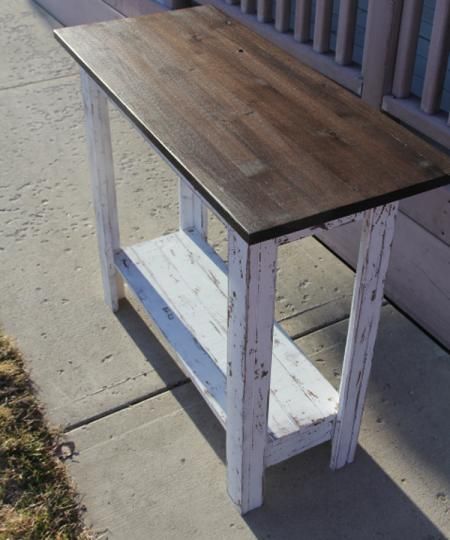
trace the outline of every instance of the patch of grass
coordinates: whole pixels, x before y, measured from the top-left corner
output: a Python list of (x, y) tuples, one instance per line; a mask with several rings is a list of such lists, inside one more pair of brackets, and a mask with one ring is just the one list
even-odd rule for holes
[(0, 333), (0, 540), (66, 540), (73, 539), (82, 540), (93, 538), (83, 527), (81, 517), (81, 508), (75, 491), (66, 473), (64, 466), (55, 456), (59, 443), (59, 434), (48, 427), (35, 397), (33, 386), (24, 368), (23, 360), (19, 352), (9, 339)]

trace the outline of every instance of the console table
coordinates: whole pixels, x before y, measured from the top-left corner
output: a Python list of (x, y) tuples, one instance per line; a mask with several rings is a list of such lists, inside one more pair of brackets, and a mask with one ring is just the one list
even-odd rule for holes
[[(80, 65), (87, 126), (100, 258), (106, 302), (115, 310), (124, 293), (123, 279), (141, 302), (175, 351), (180, 364), (226, 430), (228, 492), (242, 513), (262, 505), (264, 468), (331, 439), (331, 466), (336, 469), (354, 460), (378, 324), (398, 200), (449, 183), (450, 163), (446, 157), (384, 115), (367, 107), (356, 97), (310, 69), (211, 6), (200, 7), (55, 31), (56, 37)], [(277, 246), (356, 220), (364, 221), (340, 388), (337, 392), (274, 321)], [(129, 247), (120, 246), (107, 100), (111, 99), (180, 178), (180, 231)], [(228, 227), (228, 264), (221, 260), (207, 241), (207, 213), (209, 209)], [(158, 189), (156, 180), (148, 189)]]

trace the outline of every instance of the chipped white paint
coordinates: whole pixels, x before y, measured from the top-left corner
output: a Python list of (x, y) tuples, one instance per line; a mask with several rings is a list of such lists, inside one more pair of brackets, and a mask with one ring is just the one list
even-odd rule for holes
[(200, 198), (193, 190), (184, 178), (180, 177), (179, 180), (179, 223), (181, 230), (188, 231), (197, 230), (203, 239), (207, 240), (208, 214), (206, 207)]
[[(181, 366), (199, 390), (223, 426), (227, 425), (226, 384), (227, 358), (227, 292), (228, 283), (226, 266), (211, 247), (203, 241), (197, 232), (187, 234), (182, 231), (126, 248), (116, 256), (116, 264), (130, 286), (175, 351)], [(274, 328), (267, 443), (265, 447), (265, 466), (272, 465), (331, 438), (337, 408), (338, 394), (276, 323)]]
[(394, 203), (367, 211), (362, 230), (360, 248), (347, 338), (339, 396), (339, 405), (332, 445), (331, 468), (337, 469), (353, 461), (357, 444), (366, 392), (368, 384), (374, 347), (378, 326), (383, 295), (384, 284), (394, 232), (398, 203)]
[[(330, 439), (334, 433), (332, 467), (337, 468), (352, 460), (356, 446), (382, 297), (382, 288), (393, 232), (393, 223), (397, 204), (365, 212), (364, 228), (342, 381), (339, 423), (336, 415), (338, 394), (273, 320), (277, 244), (273, 241), (249, 246), (234, 232), (229, 232), (229, 256), (231, 277), (227, 285), (226, 266), (196, 229), (177, 233), (127, 248), (116, 255), (117, 267), (173, 348), (181, 365), (227, 431), (228, 484), (231, 498), (243, 513), (262, 505), (264, 469)], [(227, 332), (227, 297), (229, 297), (229, 328)]]
[(267, 436), (267, 425), (272, 356), (277, 251), (276, 244), (272, 241), (249, 245), (231, 230), (228, 236), (229, 281), (228, 287), (227, 421), (227, 434), (226, 443), (228, 490), (230, 497), (243, 514), (261, 505), (263, 501), (264, 457)]
[[(180, 178), (180, 232), (120, 250), (109, 121), (106, 97), (86, 73), (82, 73), (82, 85), (86, 114), (99, 247), (106, 302), (115, 310), (123, 293), (123, 283), (116, 270), (121, 273), (174, 350), (181, 367), (190, 378), (227, 431), (228, 490), (231, 497), (243, 514), (262, 505), (264, 468), (333, 438), (332, 467), (337, 469), (352, 460), (355, 452), (382, 298), (383, 283), (388, 261), (397, 204), (355, 214), (251, 246), (229, 228), (229, 277), (224, 263), (207, 243), (207, 205), (186, 180)], [(274, 321), (277, 246), (361, 219), (364, 215), (365, 219), (348, 337), (338, 411), (338, 394)]]
[(115, 312), (118, 308), (118, 301), (124, 295), (123, 282), (116, 271), (114, 263), (114, 252), (119, 249), (120, 245), (114, 173), (107, 99), (94, 81), (82, 70), (81, 75), (81, 82), (85, 113), (91, 173), (91, 180), (96, 220), (96, 227), (105, 301)]
[(266, 449), (265, 456), (265, 465), (270, 466), (290, 458), (316, 446), (330, 440), (332, 434), (334, 422), (324, 421), (314, 425), (308, 426), (301, 430), (281, 439), (275, 440), (269, 439)]
[(359, 212), (347, 216), (323, 223), (322, 225), (304, 229), (285, 235), (279, 237), (274, 240), (278, 245), (283, 245), (295, 241), (326, 231), (351, 223), (359, 221), (363, 218), (365, 212)]

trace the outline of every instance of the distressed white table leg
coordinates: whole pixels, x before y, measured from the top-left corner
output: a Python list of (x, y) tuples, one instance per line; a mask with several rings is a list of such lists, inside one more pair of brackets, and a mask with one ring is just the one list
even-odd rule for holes
[(368, 384), (374, 347), (382, 305), (384, 284), (394, 233), (398, 202), (366, 211), (363, 224), (350, 318), (339, 395), (339, 405), (332, 443), (331, 469), (337, 469), (353, 461), (356, 450), (366, 392)]
[(113, 311), (117, 311), (119, 299), (124, 296), (123, 282), (114, 265), (113, 257), (115, 250), (119, 249), (120, 244), (114, 173), (107, 98), (87, 73), (81, 70), (81, 82), (85, 113), (91, 173), (91, 180), (96, 220), (96, 228), (105, 300)]
[(264, 452), (267, 436), (268, 403), (270, 386), (276, 274), (276, 260), (277, 248), (273, 241), (248, 246), (237, 234), (230, 230), (228, 236), (229, 281), (228, 292), (227, 414), (226, 439), (228, 490), (231, 498), (243, 514), (262, 505), (263, 500)]
[(194, 191), (184, 179), (180, 177), (179, 182), (179, 225), (181, 230), (189, 230), (196, 229), (201, 235), (203, 239), (207, 240), (208, 212), (206, 207), (202, 202), (200, 198), (196, 195)]

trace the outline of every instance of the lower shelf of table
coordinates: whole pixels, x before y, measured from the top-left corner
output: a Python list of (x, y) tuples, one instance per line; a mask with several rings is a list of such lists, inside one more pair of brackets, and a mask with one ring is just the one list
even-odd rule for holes
[[(211, 247), (196, 234), (179, 232), (125, 248), (116, 254), (115, 263), (118, 270), (175, 351), (182, 368), (198, 389), (222, 425), (226, 428), (227, 302), (227, 269), (225, 264)], [(269, 402), (268, 435), (265, 457), (266, 465), (274, 464), (330, 439), (336, 415), (338, 393), (311, 363), (279, 326), (275, 323), (274, 330), (270, 397)]]

